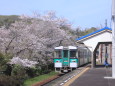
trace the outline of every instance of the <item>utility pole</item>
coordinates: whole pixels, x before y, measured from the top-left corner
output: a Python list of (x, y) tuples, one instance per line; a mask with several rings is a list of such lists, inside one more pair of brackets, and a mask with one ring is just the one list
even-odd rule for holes
[(115, 78), (115, 0), (112, 0), (112, 78)]
[(105, 27), (107, 27), (107, 18), (105, 21)]

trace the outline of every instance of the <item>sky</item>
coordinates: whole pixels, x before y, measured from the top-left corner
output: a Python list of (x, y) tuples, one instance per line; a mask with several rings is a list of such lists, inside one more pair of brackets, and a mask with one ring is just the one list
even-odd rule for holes
[(73, 26), (74, 27), (81, 27), (82, 29), (94, 27), (104, 27), (105, 25), (105, 19), (109, 20), (108, 21), (108, 27), (110, 27), (111, 19), (111, 8), (112, 0), (1, 0), (0, 3), (0, 15), (21, 15), (23, 14), (28, 15), (32, 15), (34, 11), (35, 12), (42, 13), (48, 11), (55, 11), (58, 17), (63, 17), (67, 19)]

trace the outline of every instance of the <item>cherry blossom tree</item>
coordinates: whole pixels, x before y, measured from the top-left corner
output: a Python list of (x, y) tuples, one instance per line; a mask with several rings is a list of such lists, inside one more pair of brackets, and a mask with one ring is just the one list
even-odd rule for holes
[[(20, 57), (24, 59), (28, 59), (35, 60), (39, 62), (39, 64), (47, 64), (51, 61), (51, 57), (53, 57), (53, 55), (54, 47), (62, 45), (66, 46), (69, 45), (73, 45), (75, 44), (74, 37), (71, 33), (72, 31), (70, 25), (69, 27), (67, 22), (66, 24), (66, 20), (62, 19), (56, 17), (54, 13), (49, 13), (46, 15), (40, 16), (35, 18), (26, 16), (20, 16), (20, 20), (17, 21), (10, 26), (9, 29), (5, 29), (4, 27), (0, 28), (0, 49), (2, 53), (8, 54), (12, 54), (12, 56), (16, 57)], [(66, 28), (68, 29), (65, 29)]]

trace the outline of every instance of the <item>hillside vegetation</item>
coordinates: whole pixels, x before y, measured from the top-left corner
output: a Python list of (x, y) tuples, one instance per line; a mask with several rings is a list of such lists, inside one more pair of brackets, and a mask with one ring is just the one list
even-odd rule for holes
[(18, 17), (20, 16), (14, 15), (0, 15), (0, 28), (2, 26), (6, 26), (4, 27), (9, 28), (10, 24), (15, 22), (15, 21), (19, 19)]
[(80, 37), (86, 35), (95, 31), (99, 29), (98, 28), (92, 27), (90, 28), (89, 28), (82, 30), (79, 28), (76, 29), (76, 33), (77, 37)]

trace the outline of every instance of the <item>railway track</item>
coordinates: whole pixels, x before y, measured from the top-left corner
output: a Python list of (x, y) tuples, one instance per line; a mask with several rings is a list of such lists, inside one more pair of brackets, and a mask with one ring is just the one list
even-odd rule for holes
[(75, 70), (74, 70), (71, 72), (69, 72), (65, 74), (59, 74), (61, 75), (57, 78), (53, 80), (48, 82), (49, 83), (45, 83), (45, 84), (41, 86), (62, 86), (63, 85), (68, 81), (81, 72), (87, 67), (90, 67), (90, 64), (86, 64), (88, 65), (82, 66), (80, 67)]

